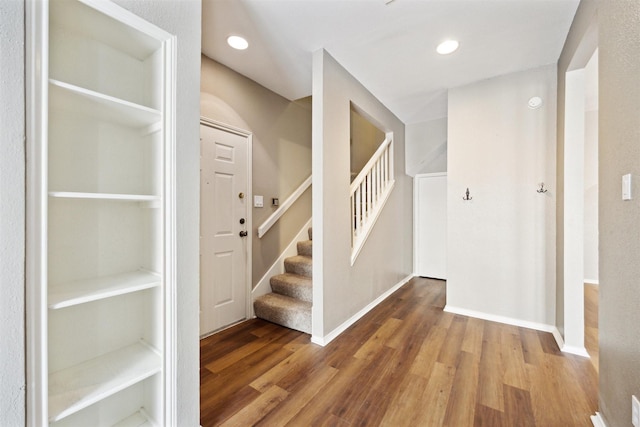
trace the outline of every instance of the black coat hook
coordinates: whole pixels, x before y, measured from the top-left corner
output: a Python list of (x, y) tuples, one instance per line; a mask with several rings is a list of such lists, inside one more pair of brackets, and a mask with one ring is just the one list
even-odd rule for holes
[(472, 200), (472, 197), (470, 197), (470, 192), (468, 187), (466, 190), (465, 197), (464, 195), (463, 200), (467, 201)]
[(544, 188), (544, 182), (540, 182), (542, 183), (539, 183), (540, 188), (537, 190), (535, 190), (539, 193), (546, 193), (548, 190)]

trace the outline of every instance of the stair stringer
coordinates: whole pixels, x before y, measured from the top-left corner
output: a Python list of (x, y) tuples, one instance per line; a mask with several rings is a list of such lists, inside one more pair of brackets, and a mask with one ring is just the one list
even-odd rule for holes
[(312, 219), (310, 218), (293, 239), (263, 276), (252, 290), (251, 295), (251, 317), (255, 317), (255, 313), (254, 304), (256, 299), (261, 296), (271, 293), (272, 289), (270, 283), (271, 277), (285, 273), (284, 260), (286, 258), (295, 256), (298, 254), (297, 249), (297, 243), (308, 239), (308, 230), (312, 225)]

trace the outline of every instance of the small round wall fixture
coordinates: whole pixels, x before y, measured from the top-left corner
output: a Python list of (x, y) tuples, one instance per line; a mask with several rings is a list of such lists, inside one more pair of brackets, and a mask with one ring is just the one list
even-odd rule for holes
[(535, 97), (531, 97), (528, 101), (528, 107), (531, 109), (536, 109), (540, 108), (543, 104), (543, 99), (537, 96), (533, 96)]
[(244, 50), (248, 48), (248, 41), (244, 38), (240, 36), (234, 35), (232, 35), (227, 38), (227, 41), (228, 45), (235, 49), (240, 50)]

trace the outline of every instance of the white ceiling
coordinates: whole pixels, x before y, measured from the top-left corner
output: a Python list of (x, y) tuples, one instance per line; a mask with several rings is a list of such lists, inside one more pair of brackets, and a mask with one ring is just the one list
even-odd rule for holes
[[(312, 52), (323, 47), (371, 92), (405, 123), (416, 123), (446, 116), (447, 89), (489, 78), (556, 62), (559, 56), (578, 4), (580, 0), (395, 0), (388, 4), (383, 0), (203, 0), (202, 49), (204, 54), (291, 100), (311, 95)], [(459, 51), (447, 56), (438, 55), (435, 51), (437, 44), (448, 38), (458, 39), (460, 43)], [(233, 50), (226, 43), (227, 36), (235, 34), (246, 37), (251, 45), (244, 51)]]

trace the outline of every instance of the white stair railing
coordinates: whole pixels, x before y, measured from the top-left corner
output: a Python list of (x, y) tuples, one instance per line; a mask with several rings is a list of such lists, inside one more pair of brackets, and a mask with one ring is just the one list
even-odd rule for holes
[(351, 243), (352, 247), (351, 264), (353, 264), (386, 202), (395, 184), (393, 165), (393, 139), (388, 136), (351, 184), (351, 198), (350, 202), (351, 210)]

